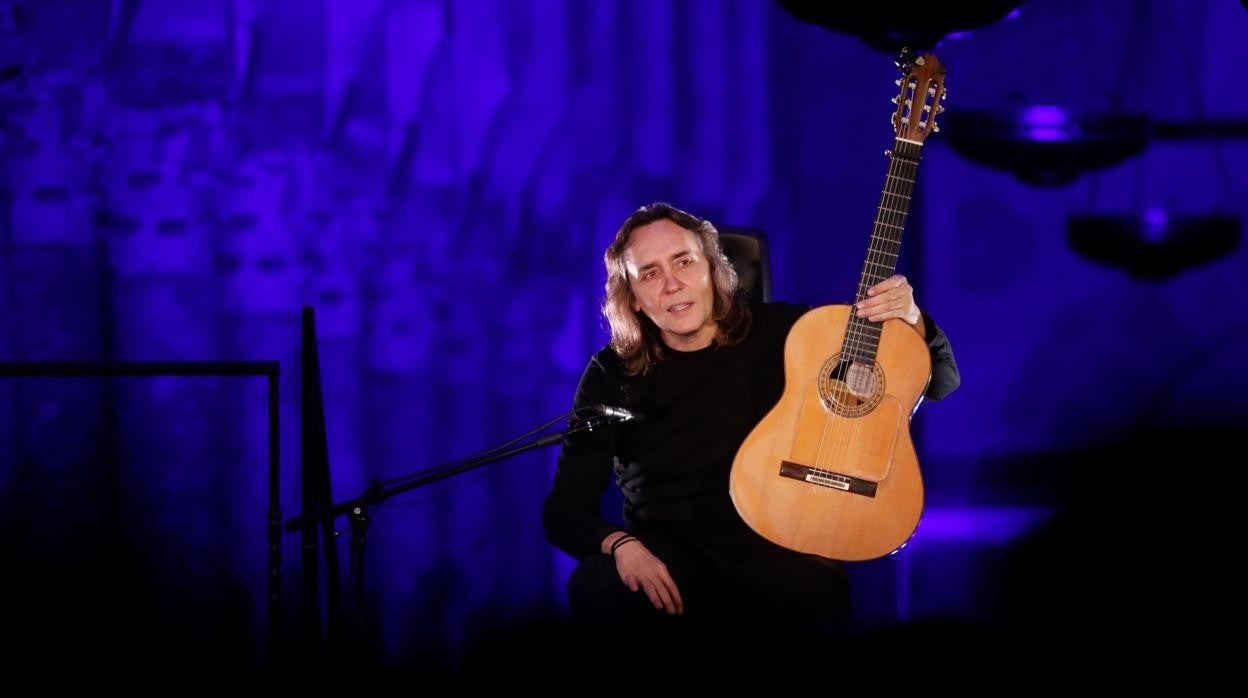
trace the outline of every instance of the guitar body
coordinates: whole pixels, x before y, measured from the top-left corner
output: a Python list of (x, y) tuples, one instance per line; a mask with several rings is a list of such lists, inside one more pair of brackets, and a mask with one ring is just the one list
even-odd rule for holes
[[(873, 323), (851, 313), (852, 305), (827, 305), (808, 312), (792, 327), (785, 346), (785, 389), (779, 401), (746, 438), (735, 457), (730, 478), (730, 494), (740, 515), (756, 532), (780, 546), (833, 559), (855, 561), (881, 557), (897, 550), (914, 534), (923, 510), (924, 487), (908, 425), (931, 378), (931, 357), (925, 341), (913, 328), (897, 318)], [(894, 275), (924, 139), (937, 129), (935, 118), (943, 109), (945, 69), (934, 54), (916, 57), (905, 49), (897, 64), (903, 71), (893, 119), (896, 137), (854, 303), (866, 298), (870, 289)]]
[(744, 441), (734, 461), (729, 485), (733, 501), (745, 521), (760, 535), (783, 547), (840, 560), (863, 560), (887, 555), (905, 543), (917, 527), (924, 503), (923, 481), (909, 429), (911, 416), (931, 378), (931, 359), (926, 343), (912, 327), (897, 319), (883, 323), (870, 394), (859, 396), (846, 389), (841, 352), (852, 306), (828, 305), (810, 311), (793, 326), (785, 347), (785, 389), (779, 401)]

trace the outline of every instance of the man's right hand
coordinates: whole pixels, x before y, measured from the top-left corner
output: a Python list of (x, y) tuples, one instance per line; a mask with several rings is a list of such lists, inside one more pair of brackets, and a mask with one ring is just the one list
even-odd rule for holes
[(632, 591), (643, 590), (655, 608), (663, 610), (670, 615), (683, 615), (684, 606), (679, 591), (666, 566), (660, 559), (653, 555), (639, 538), (624, 543), (617, 548), (614, 555), (617, 571), (624, 584)]

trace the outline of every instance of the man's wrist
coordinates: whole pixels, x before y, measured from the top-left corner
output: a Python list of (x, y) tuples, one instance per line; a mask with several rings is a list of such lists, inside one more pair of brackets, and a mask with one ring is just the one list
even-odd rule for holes
[(621, 538), (629, 535), (627, 531), (618, 530), (608, 534), (602, 541), (600, 545), (600, 552), (604, 554), (610, 554), (612, 545)]
[(618, 549), (627, 544), (639, 540), (637, 537), (630, 534), (627, 534), (616, 539), (611, 546), (608, 554), (614, 559)]

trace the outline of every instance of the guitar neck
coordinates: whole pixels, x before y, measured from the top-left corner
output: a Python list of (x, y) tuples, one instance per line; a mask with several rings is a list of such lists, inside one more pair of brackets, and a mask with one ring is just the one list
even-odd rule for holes
[[(920, 142), (898, 138), (889, 154), (890, 160), (866, 256), (855, 296), (855, 304), (865, 299), (868, 289), (895, 274), (901, 243), (910, 206), (922, 146)], [(880, 323), (871, 322), (851, 314), (843, 350), (853, 359), (870, 365), (874, 363), (880, 334)]]

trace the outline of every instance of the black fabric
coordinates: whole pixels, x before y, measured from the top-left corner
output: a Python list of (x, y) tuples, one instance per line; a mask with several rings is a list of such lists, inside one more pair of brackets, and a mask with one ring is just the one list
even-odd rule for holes
[(587, 557), (574, 572), (568, 584), (571, 615), (579, 620), (596, 623), (675, 625), (683, 620), (712, 623), (726, 618), (738, 624), (833, 622), (846, 618), (849, 601), (848, 579), (839, 565), (833, 561), (788, 551), (742, 529), (713, 532), (653, 526), (638, 535), (647, 548), (665, 563), (684, 601), (685, 619), (676, 619), (654, 609), (645, 593), (630, 591), (619, 578), (614, 559), (604, 554)]

